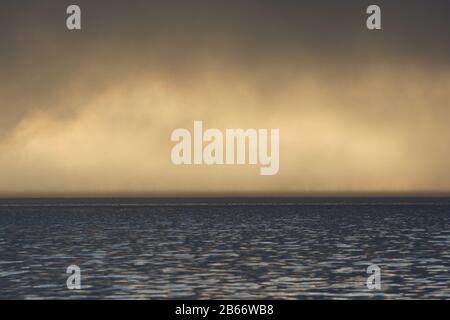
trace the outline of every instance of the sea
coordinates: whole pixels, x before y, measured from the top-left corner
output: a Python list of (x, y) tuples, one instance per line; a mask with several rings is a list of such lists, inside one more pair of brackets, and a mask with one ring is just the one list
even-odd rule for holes
[[(209, 198), (40, 198), (0, 199), (0, 299), (450, 299), (450, 197), (252, 197)], [(73, 287), (74, 275), (80, 281), (78, 289)], [(378, 280), (373, 277), (378, 271)]]

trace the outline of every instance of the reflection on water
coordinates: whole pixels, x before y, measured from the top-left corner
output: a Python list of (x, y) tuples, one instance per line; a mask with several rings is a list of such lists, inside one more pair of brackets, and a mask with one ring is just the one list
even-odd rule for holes
[[(284, 299), (325, 298), (450, 298), (449, 250), (450, 240), (450, 199), (333, 199), (317, 198), (311, 199), (232, 201), (195, 200), (188, 203), (167, 199), (163, 201), (122, 199), (108, 200), (0, 200), (0, 298), (143, 298), (147, 299), (176, 298), (211, 298), (238, 299), (280, 298)], [(382, 291), (372, 292), (366, 288), (366, 268), (371, 264), (378, 264), (382, 271)], [(71, 291), (66, 288), (66, 267), (72, 264), (80, 265), (82, 272), (82, 291)]]

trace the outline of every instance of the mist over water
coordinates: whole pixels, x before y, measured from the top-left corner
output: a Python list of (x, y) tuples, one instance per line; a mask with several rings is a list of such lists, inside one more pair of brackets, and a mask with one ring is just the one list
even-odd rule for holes
[[(165, 199), (161, 200), (143, 199), (0, 199), (0, 298), (55, 298), (62, 299), (73, 298), (160, 299), (173, 298), (252, 299), (273, 298), (277, 299), (358, 298), (450, 298), (450, 198), (308, 198), (266, 199), (201, 199), (187, 200)], [(381, 291), (371, 291), (366, 288), (367, 266), (377, 264), (381, 269)], [(66, 268), (73, 263), (81, 268), (82, 290), (68, 290)]]

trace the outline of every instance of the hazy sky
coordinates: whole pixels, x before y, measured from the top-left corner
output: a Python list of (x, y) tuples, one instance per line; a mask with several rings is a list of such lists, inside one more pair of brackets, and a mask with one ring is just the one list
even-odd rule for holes
[[(180, 192), (231, 192), (392, 191), (450, 191), (450, 0), (344, 1), (284, 1), (280, 0), (180, 1), (100, 1), (31, 1), (1, 0), (0, 6), (0, 194), (144, 192), (176, 194)], [(274, 176), (259, 176), (259, 166), (174, 166), (170, 159), (170, 133), (177, 128), (192, 128), (193, 120), (203, 120), (206, 127), (227, 128), (280, 128), (280, 172)], [(82, 11), (82, 31), (68, 31), (65, 24), (67, 4), (80, 4)], [(382, 9), (382, 31), (366, 30), (366, 7), (377, 3)]]

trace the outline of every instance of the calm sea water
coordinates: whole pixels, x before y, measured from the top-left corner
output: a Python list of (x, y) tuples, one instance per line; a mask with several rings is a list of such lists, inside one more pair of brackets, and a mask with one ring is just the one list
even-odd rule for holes
[[(245, 299), (274, 298), (278, 299), (381, 298), (450, 298), (450, 198), (413, 199), (391, 198), (346, 199), (338, 198), (268, 199), (162, 199), (158, 200), (146, 199), (0, 199), (0, 298), (59, 298), (104, 298), (127, 299), (204, 298)], [(366, 288), (367, 266), (377, 264), (381, 269), (381, 291), (371, 291)], [(73, 263), (81, 268), (82, 290), (68, 290), (66, 268)]]

